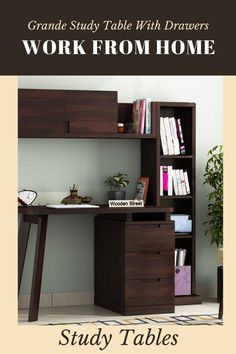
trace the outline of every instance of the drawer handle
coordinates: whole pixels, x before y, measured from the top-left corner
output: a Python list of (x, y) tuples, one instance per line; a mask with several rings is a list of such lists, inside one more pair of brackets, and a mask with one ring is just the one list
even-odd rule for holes
[(161, 278), (158, 278), (154, 279), (141, 279), (140, 282), (143, 283), (149, 283), (160, 282), (161, 280)]

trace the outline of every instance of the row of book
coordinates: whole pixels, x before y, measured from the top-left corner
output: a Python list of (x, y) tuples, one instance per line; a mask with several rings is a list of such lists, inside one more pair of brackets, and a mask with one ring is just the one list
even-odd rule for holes
[(179, 118), (171, 117), (160, 117), (160, 130), (161, 144), (163, 155), (185, 155), (186, 153), (185, 145), (184, 140), (182, 128), (181, 121)]
[(175, 266), (184, 266), (185, 264), (187, 250), (186, 249), (178, 248), (180, 249), (175, 249)]
[(161, 196), (165, 195), (170, 196), (176, 195), (174, 196), (182, 196), (191, 194), (188, 173), (185, 169), (173, 169), (173, 166), (160, 166), (160, 194)]
[(138, 134), (151, 134), (152, 127), (151, 120), (151, 99), (147, 98), (143, 99), (138, 99), (133, 102), (133, 111), (132, 115), (133, 127), (133, 133)]

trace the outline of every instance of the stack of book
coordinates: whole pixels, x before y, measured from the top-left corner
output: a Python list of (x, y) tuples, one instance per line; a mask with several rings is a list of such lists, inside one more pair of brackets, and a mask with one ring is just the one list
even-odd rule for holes
[(181, 249), (175, 249), (175, 266), (184, 266), (185, 264), (187, 250), (185, 249), (179, 248)]
[(152, 127), (151, 126), (151, 99), (147, 98), (145, 99), (137, 99), (137, 100), (133, 102), (133, 111), (132, 115), (133, 127), (133, 132), (136, 134), (151, 134)]
[(174, 195), (179, 196), (189, 195), (191, 193), (190, 188), (188, 174), (186, 170), (182, 169), (173, 169), (173, 166), (160, 166), (160, 195), (163, 196), (163, 195), (172, 196)]
[(185, 145), (184, 140), (181, 122), (180, 118), (176, 119), (175, 117), (160, 117), (160, 129), (161, 143), (163, 155), (185, 155), (186, 153)]

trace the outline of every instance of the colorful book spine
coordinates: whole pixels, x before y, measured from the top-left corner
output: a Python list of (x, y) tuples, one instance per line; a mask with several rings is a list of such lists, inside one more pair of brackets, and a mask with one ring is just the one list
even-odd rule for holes
[(163, 195), (168, 195), (168, 168), (167, 166), (163, 166)]
[(177, 122), (177, 134), (179, 139), (180, 147), (180, 153), (181, 155), (185, 155), (186, 154), (186, 150), (184, 140), (182, 128), (181, 123), (181, 121), (178, 117)]

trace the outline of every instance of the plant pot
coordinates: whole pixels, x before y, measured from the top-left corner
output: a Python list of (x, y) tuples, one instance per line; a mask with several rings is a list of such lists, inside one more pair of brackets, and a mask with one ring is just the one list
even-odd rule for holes
[(217, 249), (218, 257), (219, 266), (223, 266), (223, 248), (222, 247)]
[(126, 196), (126, 191), (108, 191), (108, 200), (125, 200)]
[(81, 197), (77, 195), (78, 191), (79, 190), (70, 190), (70, 195), (64, 198), (61, 202), (63, 204), (81, 204)]

